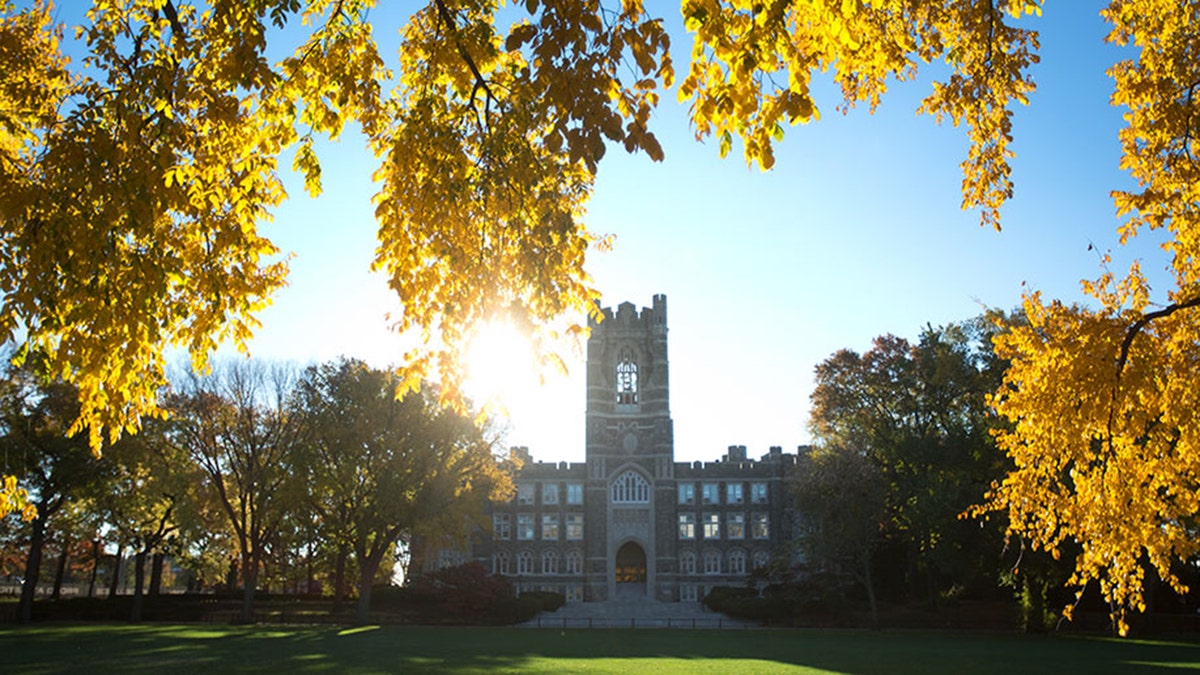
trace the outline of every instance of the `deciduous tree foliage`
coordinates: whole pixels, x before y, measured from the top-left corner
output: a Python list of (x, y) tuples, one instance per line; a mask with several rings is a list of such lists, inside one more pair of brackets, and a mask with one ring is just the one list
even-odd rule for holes
[[(215, 344), (228, 339), (242, 346), (257, 324), (254, 314), (285, 280), (286, 262), (257, 228), (282, 199), (280, 156), (290, 153), (310, 192), (320, 191), (321, 167), (314, 140), (356, 124), (379, 159), (375, 204), (380, 243), (375, 260), (404, 304), (395, 329), (422, 335), (427, 343), (407, 357), (403, 380), (410, 389), (434, 368), (452, 393), (459, 350), (476, 324), (496, 313), (511, 313), (540, 336), (565, 311), (593, 312), (595, 292), (583, 267), (585, 251), (598, 240), (581, 222), (597, 168), (610, 143), (660, 159), (663, 153), (649, 126), (652, 111), (674, 76), (667, 32), (638, 0), (523, 1), (502, 8), (497, 0), (436, 0), (415, 7), (402, 26), (397, 54), (381, 54), (371, 21), (382, 12), (371, 0), (96, 0), (74, 36), (83, 43), (83, 63), (67, 61), (48, 0), (36, 0), (19, 11), (10, 0), (0, 6), (0, 310), (0, 332), (46, 352), (53, 370), (80, 387), (82, 408), (75, 430), (88, 430), (93, 447), (159, 411), (154, 393), (164, 384), (162, 351), (172, 345), (186, 347), (201, 370)], [(1008, 178), (1010, 105), (1033, 89), (1025, 70), (1036, 58), (1036, 34), (1010, 25), (1013, 18), (1038, 10), (1039, 0), (957, 3), (918, 0), (749, 3), (687, 0), (681, 10), (695, 37), (691, 65), (678, 95), (689, 101), (698, 136), (718, 135), (725, 153), (736, 135), (744, 139), (746, 158), (768, 168), (784, 122), (797, 123), (819, 115), (808, 88), (814, 71), (832, 70), (848, 105), (877, 102), (890, 78), (911, 79), (919, 63), (946, 61), (952, 73), (926, 100), (922, 110), (967, 126), (972, 144), (964, 169), (964, 202), (991, 224), (1011, 188)]]

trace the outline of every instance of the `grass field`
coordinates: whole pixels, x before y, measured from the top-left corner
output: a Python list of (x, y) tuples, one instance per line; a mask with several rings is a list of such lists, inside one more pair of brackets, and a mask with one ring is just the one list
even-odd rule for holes
[(224, 672), (442, 673), (566, 672), (640, 674), (645, 673), (1002, 673), (1006, 675), (1029, 673), (1170, 673), (1200, 669), (1200, 643), (1076, 637), (1031, 637), (1013, 634), (934, 632), (600, 630), (534, 630), (530, 629), (374, 627), (360, 629), (154, 625), (44, 625), (0, 628), (0, 667), (5, 673)]

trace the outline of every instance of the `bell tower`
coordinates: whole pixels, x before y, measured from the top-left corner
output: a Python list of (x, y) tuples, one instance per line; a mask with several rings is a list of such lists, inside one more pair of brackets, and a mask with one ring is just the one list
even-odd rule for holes
[(591, 320), (587, 351), (586, 459), (588, 475), (588, 519), (593, 529), (588, 541), (588, 593), (592, 599), (623, 598), (667, 599), (671, 591), (658, 588), (659, 570), (666, 570), (676, 553), (672, 527), (674, 491), (673, 433), (669, 405), (669, 371), (667, 353), (667, 303), (665, 295), (654, 295), (652, 306), (639, 310), (627, 301), (615, 309), (601, 307), (602, 321)]

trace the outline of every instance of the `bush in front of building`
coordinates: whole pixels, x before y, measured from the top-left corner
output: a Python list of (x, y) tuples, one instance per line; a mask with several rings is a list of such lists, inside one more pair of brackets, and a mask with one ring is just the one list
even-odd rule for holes
[(472, 625), (496, 625), (524, 622), (544, 610), (552, 611), (563, 604), (563, 595), (555, 593), (527, 592), (517, 598), (511, 584), (505, 578), (490, 574), (480, 563), (472, 562), (443, 569), (416, 577), (405, 587), (378, 587), (372, 591), (373, 608), (378, 611), (396, 612), (408, 615), (409, 619), (418, 623)]
[(745, 587), (717, 586), (713, 588), (704, 598), (703, 603), (708, 608), (735, 618), (759, 621), (781, 620), (793, 615), (793, 604), (783, 598), (776, 596), (760, 597), (756, 588)]
[(520, 595), (521, 598), (536, 598), (540, 603), (542, 611), (555, 612), (565, 604), (565, 595), (559, 592), (539, 590), (537, 591), (529, 590), (531, 591), (523, 591)]

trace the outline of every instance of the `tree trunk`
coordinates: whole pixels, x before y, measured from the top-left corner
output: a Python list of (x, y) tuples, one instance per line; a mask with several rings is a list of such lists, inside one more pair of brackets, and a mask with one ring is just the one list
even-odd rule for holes
[(124, 549), (123, 543), (119, 543), (117, 551), (114, 558), (112, 577), (110, 581), (108, 596), (110, 599), (115, 597), (118, 591), (121, 575), (121, 568)]
[(369, 556), (360, 557), (359, 597), (357, 602), (354, 623), (358, 625), (365, 625), (369, 622), (372, 584), (382, 558), (381, 554), (379, 557)]
[(343, 608), (345, 597), (345, 574), (346, 562), (350, 548), (344, 544), (339, 544), (335, 564), (334, 587), (334, 601), (332, 611), (334, 613), (340, 612)]
[(89, 577), (88, 598), (94, 598), (95, 587), (98, 571), (100, 555), (100, 542), (97, 538), (92, 541), (92, 550), (93, 562), (91, 572)]
[(152, 598), (156, 598), (161, 594), (162, 575), (162, 571), (165, 559), (165, 554), (161, 552), (155, 552), (152, 557), (152, 562), (148, 594)]
[(871, 625), (872, 629), (879, 629), (877, 601), (873, 585), (872, 566), (872, 560), (868, 549), (864, 554), (863, 559), (864, 579), (871, 615)]
[(61, 545), (61, 549), (55, 576), (53, 589), (51, 599), (56, 601), (60, 599), (61, 595), (61, 591), (64, 580), (69, 554), (69, 543), (64, 535)]
[(26, 562), (23, 586), (18, 608), (18, 622), (27, 623), (32, 620), (33, 603), (39, 578), (41, 557), (45, 536), (46, 518), (40, 514), (33, 522), (29, 552)]
[(143, 605), (143, 591), (145, 576), (145, 569), (146, 549), (140, 549), (135, 553), (134, 560), (134, 574), (135, 582), (132, 606), (131, 621), (138, 622), (142, 621)]
[(241, 614), (241, 621), (244, 623), (253, 623), (254, 619), (254, 596), (257, 582), (258, 570), (256, 561), (252, 555), (246, 555), (243, 559), (243, 600)]

